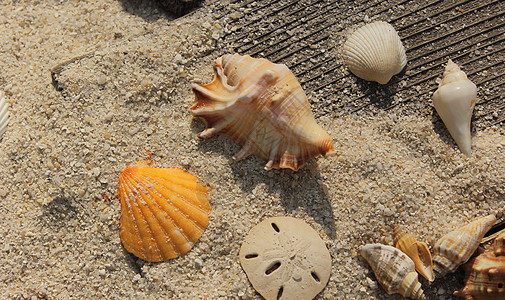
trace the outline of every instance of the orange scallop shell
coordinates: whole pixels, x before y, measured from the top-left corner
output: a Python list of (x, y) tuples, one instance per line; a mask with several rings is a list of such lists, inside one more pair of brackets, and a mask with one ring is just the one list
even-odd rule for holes
[(275, 64), (265, 59), (259, 59), (236, 54), (222, 56), (216, 60), (214, 65), (215, 77), (213, 81), (206, 85), (194, 84), (192, 87), (198, 102), (190, 109), (193, 115), (204, 119), (208, 128), (199, 134), (199, 138), (208, 138), (217, 134), (225, 134), (243, 147), (233, 158), (239, 160), (253, 153), (268, 160), (265, 169), (278, 168), (289, 168), (296, 171), (307, 161), (313, 157), (320, 155), (327, 156), (334, 153), (334, 147), (330, 137), (316, 122), (313, 115), (305, 93), (293, 73), (284, 64)]
[(158, 262), (177, 257), (189, 251), (204, 231), (208, 224), (208, 215), (211, 209), (207, 197), (208, 190), (195, 176), (183, 170), (176, 168), (155, 168), (144, 166), (133, 166), (125, 169), (119, 176), (119, 197), (121, 202), (120, 235), (121, 240), (126, 250), (147, 261)]

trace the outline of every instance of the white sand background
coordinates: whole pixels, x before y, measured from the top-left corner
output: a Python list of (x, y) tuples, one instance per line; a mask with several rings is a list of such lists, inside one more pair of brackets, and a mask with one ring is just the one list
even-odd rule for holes
[[(322, 117), (318, 121), (332, 136), (337, 154), (329, 159), (315, 158), (297, 172), (286, 170), (263, 171), (265, 161), (253, 156), (236, 163), (230, 160), (240, 147), (224, 135), (200, 142), (195, 135), (205, 127), (202, 121), (192, 119), (188, 109), (194, 103), (190, 82), (210, 82), (216, 42), (228, 28), (213, 19), (211, 4), (191, 15), (174, 21), (148, 5), (141, 8), (115, 1), (49, 1), (0, 1), (0, 87), (6, 94), (10, 104), (11, 120), (8, 130), (0, 140), (0, 299), (69, 299), (261, 299), (249, 283), (238, 261), (238, 250), (250, 227), (271, 216), (293, 216), (303, 219), (321, 235), (332, 256), (332, 273), (327, 287), (318, 295), (318, 299), (401, 299), (385, 293), (364, 261), (356, 256), (356, 249), (367, 243), (392, 244), (391, 225), (396, 223), (430, 245), (448, 231), (501, 208), (505, 198), (505, 138), (503, 128), (493, 127), (474, 133), (472, 157), (462, 155), (446, 131), (435, 131), (432, 120), (416, 116), (399, 116), (383, 113), (373, 116)], [(210, 189), (212, 211), (208, 228), (192, 250), (178, 259), (160, 263), (145, 262), (126, 252), (119, 239), (119, 203), (117, 199), (117, 180), (121, 170), (146, 156), (144, 149), (152, 152), (155, 167), (181, 167), (198, 176)], [(422, 281), (428, 299), (455, 299), (451, 292), (463, 286), (463, 274), (461, 270), (429, 285)], [(54, 68), (58, 85), (53, 86), (51, 74)]]

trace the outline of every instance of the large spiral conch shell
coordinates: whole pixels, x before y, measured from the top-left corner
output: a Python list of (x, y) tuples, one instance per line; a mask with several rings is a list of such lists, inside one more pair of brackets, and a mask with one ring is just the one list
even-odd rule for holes
[(466, 225), (447, 234), (437, 241), (433, 249), (433, 255), (434, 269), (436, 273), (442, 276), (448, 273), (454, 272), (460, 265), (468, 261), (477, 248), (481, 240), (487, 231), (496, 223), (496, 219), (495, 215), (490, 215), (476, 220)]
[(493, 244), (488, 250), (476, 257), (471, 259), (468, 263), (464, 265), (465, 269), (465, 286), (460, 290), (454, 292), (454, 295), (463, 297), (467, 300), (488, 300), (505, 299), (505, 235), (503, 233), (496, 237)]
[(433, 265), (432, 258), (428, 245), (426, 243), (417, 241), (412, 234), (405, 233), (402, 229), (395, 225), (393, 227), (393, 236), (395, 247), (403, 252), (412, 259), (415, 264), (415, 268), (418, 273), (424, 277), (430, 282), (434, 281)]
[(393, 75), (397, 74), (404, 68), (407, 63), (406, 52), (398, 34), (392, 25), (381, 21), (377, 21), (366, 25), (358, 29), (348, 38), (343, 47), (343, 60), (352, 72), (357, 76), (363, 79), (371, 81), (375, 81), (381, 84), (385, 84), (390, 80)]
[(208, 225), (208, 216), (210, 208), (207, 196), (207, 188), (199, 182), (198, 178), (183, 170), (176, 168), (155, 168), (144, 166), (127, 167), (119, 176), (119, 197), (121, 202), (120, 235), (121, 240), (126, 250), (145, 260), (156, 262), (178, 257), (190, 250)]
[(464, 72), (453, 62), (449, 59), (441, 81), (437, 90), (432, 96), (432, 100), (435, 108), (445, 125), (451, 135), (460, 149), (462, 153), (468, 156), (471, 154), (471, 133), (470, 129), (472, 113), (477, 100), (477, 86), (469, 80)]
[(9, 117), (8, 104), (5, 97), (5, 93), (2, 91), (0, 91), (0, 138), (6, 130), (7, 129), (7, 125), (9, 121)]
[(378, 282), (381, 284), (388, 294), (398, 293), (406, 297), (421, 300), (426, 298), (418, 280), (418, 275), (415, 270), (415, 263), (404, 253), (395, 247), (379, 244), (367, 244), (359, 250), (359, 254), (368, 262), (376, 276)]
[(207, 138), (217, 134), (226, 134), (243, 147), (232, 159), (239, 160), (253, 153), (268, 160), (265, 169), (276, 168), (289, 168), (295, 170), (299, 168), (309, 159), (320, 154), (326, 157), (334, 152), (333, 144), (329, 135), (316, 123), (306, 96), (298, 81), (288, 68), (282, 64), (275, 64), (265, 59), (257, 59), (246, 56), (236, 55), (225, 55), (217, 59), (214, 64), (215, 78), (211, 83), (206, 85), (194, 84), (193, 89), (198, 102), (191, 108), (192, 115), (205, 119), (208, 128), (199, 134), (199, 138)]

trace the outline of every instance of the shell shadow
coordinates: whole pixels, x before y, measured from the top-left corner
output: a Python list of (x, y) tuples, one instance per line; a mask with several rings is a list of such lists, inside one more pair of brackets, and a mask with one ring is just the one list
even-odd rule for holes
[(323, 180), (321, 176), (315, 159), (310, 160), (308, 163), (296, 172), (288, 169), (271, 170), (267, 171), (263, 169), (266, 161), (253, 156), (240, 161), (231, 163), (232, 174), (237, 182), (245, 192), (252, 193), (259, 183), (264, 183), (266, 186), (266, 193), (270, 195), (273, 194), (279, 197), (281, 203), (287, 215), (295, 216), (300, 207), (317, 222), (320, 224), (328, 236), (332, 239), (336, 237), (335, 219), (331, 205), (331, 200), (323, 187)]
[(202, 0), (119, 0), (122, 5), (124, 10), (129, 13), (140, 17), (148, 22), (155, 22), (159, 19), (164, 18), (171, 20), (186, 15), (201, 5)]
[(39, 217), (39, 222), (43, 225), (56, 230), (66, 227), (69, 221), (77, 218), (79, 214), (78, 206), (75, 200), (71, 198), (61, 197), (57, 197), (52, 201), (48, 204), (43, 207), (42, 213)]
[(382, 85), (378, 83), (369, 81), (363, 79), (357, 78), (355, 83), (358, 85), (359, 89), (368, 99), (368, 103), (372, 105), (378, 109), (385, 109), (391, 106), (394, 102), (394, 96), (397, 95), (398, 85), (401, 78), (405, 72), (405, 68), (402, 72), (396, 75), (391, 79), (389, 83)]
[[(336, 234), (335, 220), (331, 206), (331, 200), (323, 187), (323, 180), (321, 176), (315, 159), (311, 159), (309, 162), (296, 172), (288, 169), (273, 170), (267, 171), (264, 168), (266, 161), (259, 158), (254, 155), (250, 155), (242, 160), (235, 162), (230, 159), (240, 149), (239, 145), (233, 142), (230, 138), (223, 136), (217, 136), (209, 139), (200, 141), (198, 145), (199, 152), (220, 152), (225, 157), (229, 158), (232, 174), (236, 182), (246, 194), (252, 194), (260, 182), (265, 184), (266, 193), (270, 196), (272, 194), (279, 197), (281, 203), (284, 207), (286, 215), (295, 215), (297, 211), (301, 208), (317, 222), (322, 226), (326, 233), (331, 238), (335, 238)], [(191, 123), (191, 129), (195, 134), (205, 129), (203, 122), (194, 119)], [(257, 201), (262, 201), (262, 199), (257, 199)]]

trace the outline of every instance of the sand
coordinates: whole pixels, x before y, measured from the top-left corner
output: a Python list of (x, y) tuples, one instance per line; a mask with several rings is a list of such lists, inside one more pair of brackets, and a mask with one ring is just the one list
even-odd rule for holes
[[(212, 63), (216, 57), (215, 43), (229, 28), (213, 19), (212, 3), (189, 16), (174, 20), (148, 4), (141, 6), (119, 1), (1, 1), (0, 30), (0, 85), (10, 104), (11, 119), (8, 129), (0, 139), (0, 233), (3, 242), (0, 246), (0, 298), (65, 299), (261, 299), (249, 283), (239, 263), (238, 252), (243, 239), (252, 226), (271, 216), (294, 216), (310, 224), (322, 237), (332, 256), (332, 272), (327, 287), (318, 295), (317, 299), (401, 299), (385, 293), (364, 261), (357, 256), (357, 249), (368, 243), (392, 244), (391, 225), (398, 224), (432, 246), (443, 234), (476, 218), (501, 209), (505, 198), (505, 131), (497, 126), (475, 132), (472, 157), (463, 156), (446, 131), (435, 130), (432, 120), (421, 116), (398, 116), (385, 112), (372, 116), (321, 117), (317, 120), (332, 136), (337, 154), (327, 159), (315, 158), (297, 172), (289, 170), (263, 170), (265, 162), (254, 155), (236, 163), (230, 159), (240, 148), (230, 139), (221, 135), (201, 142), (195, 135), (206, 127), (203, 122), (192, 118), (188, 109), (194, 101), (190, 86), (192, 82), (207, 83), (212, 79)], [(180, 167), (198, 176), (210, 189), (212, 211), (208, 228), (192, 250), (180, 258), (160, 263), (142, 261), (125, 251), (119, 239), (119, 203), (117, 199), (118, 176), (122, 169), (147, 156), (145, 149), (152, 152), (155, 167)], [(453, 299), (452, 292), (464, 286), (462, 270), (424, 287), (428, 299)]]

